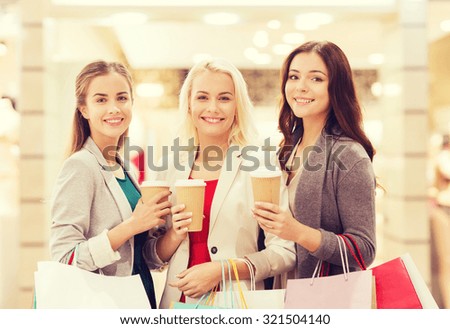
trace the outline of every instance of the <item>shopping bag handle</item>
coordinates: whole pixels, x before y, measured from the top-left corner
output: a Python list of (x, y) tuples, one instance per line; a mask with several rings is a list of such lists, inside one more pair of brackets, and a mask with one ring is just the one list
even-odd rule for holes
[(239, 275), (235, 261), (232, 259), (228, 259), (228, 260), (231, 265), (232, 266), (235, 277), (236, 283), (237, 281), (238, 290), (241, 302), (241, 304), (242, 308), (247, 309), (248, 309), (248, 306), (245, 299), (242, 288), (240, 284)]
[(223, 292), (224, 297), (225, 301), (225, 305), (228, 306), (228, 290), (225, 273), (225, 263), (227, 264), (228, 272), (229, 285), (230, 295), (230, 300), (231, 308), (234, 308), (234, 302), (232, 288), (231, 268), (230, 264), (228, 260), (220, 260), (221, 266), (222, 278), (221, 289)]
[(246, 258), (241, 258), (243, 259), (238, 259), (244, 262), (247, 266), (249, 270), (250, 276), (250, 290), (256, 290), (255, 275), (253, 264)]
[(349, 267), (347, 251), (345, 244), (343, 236), (337, 235), (338, 243), (342, 265), (344, 277), (347, 282), (348, 278), (348, 273), (350, 272)]
[(367, 268), (365, 264), (364, 259), (360, 250), (355, 240), (351, 235), (347, 234), (342, 234), (338, 235), (341, 236), (350, 253), (356, 261), (359, 266), (362, 270), (366, 270)]
[[(345, 241), (343, 237), (339, 235), (336, 235), (338, 242), (338, 243), (343, 271), (344, 277), (346, 281), (348, 280), (349, 266), (348, 260), (347, 249), (345, 245)], [(324, 262), (320, 258), (317, 264), (312, 275), (310, 283), (311, 287), (312, 286), (316, 277), (319, 277), (319, 270)]]

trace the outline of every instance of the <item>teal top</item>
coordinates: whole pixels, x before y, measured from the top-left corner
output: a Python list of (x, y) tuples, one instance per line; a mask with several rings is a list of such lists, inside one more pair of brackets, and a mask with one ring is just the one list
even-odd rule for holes
[[(152, 308), (157, 309), (153, 280), (149, 269), (143, 257), (142, 250), (147, 238), (148, 230), (134, 236), (134, 253), (133, 274), (139, 274), (142, 281)], [(124, 169), (125, 179), (116, 178), (128, 201), (133, 212), (137, 203), (141, 197), (140, 193), (129, 177), (127, 172)]]

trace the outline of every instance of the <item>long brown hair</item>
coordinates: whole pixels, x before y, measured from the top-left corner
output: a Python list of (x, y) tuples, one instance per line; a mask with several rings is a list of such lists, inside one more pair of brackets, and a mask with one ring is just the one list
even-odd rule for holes
[[(76, 78), (75, 88), (76, 102), (76, 110), (74, 114), (71, 141), (69, 149), (69, 155), (70, 155), (80, 150), (90, 135), (90, 130), (88, 120), (83, 117), (80, 108), (86, 104), (86, 98), (89, 86), (93, 79), (99, 76), (107, 75), (108, 73), (115, 72), (125, 77), (129, 85), (131, 94), (131, 99), (133, 99), (133, 82), (131, 74), (123, 64), (116, 62), (108, 62), (100, 60), (100, 61), (91, 62), (83, 68)], [(118, 147), (122, 147), (124, 140), (128, 133), (128, 128), (120, 137)]]
[(348, 137), (360, 143), (364, 148), (372, 161), (375, 154), (375, 149), (366, 135), (363, 129), (363, 123), (361, 107), (357, 98), (353, 80), (352, 70), (345, 54), (338, 46), (331, 42), (327, 41), (310, 41), (299, 46), (290, 53), (285, 60), (280, 71), (281, 91), (279, 122), (279, 129), (284, 137), (280, 145), (281, 149), (279, 155), (280, 162), (283, 170), (285, 168), (285, 164), (297, 140), (294, 139), (302, 136), (304, 131), (303, 120), (295, 116), (287, 101), (285, 92), (285, 88), (291, 63), (296, 56), (301, 53), (309, 53), (313, 52), (319, 55), (325, 64), (329, 73), (329, 81), (328, 90), (330, 101), (330, 107), (324, 129), (326, 134), (335, 135), (335, 131), (340, 131), (341, 135)]

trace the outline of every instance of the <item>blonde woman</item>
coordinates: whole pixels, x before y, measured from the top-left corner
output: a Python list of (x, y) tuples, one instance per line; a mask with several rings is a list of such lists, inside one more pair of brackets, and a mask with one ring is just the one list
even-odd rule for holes
[[(184, 301), (185, 296), (200, 297), (218, 284), (222, 276), (220, 261), (230, 258), (236, 259), (239, 276), (249, 288), (250, 271), (243, 259), (250, 261), (255, 271), (258, 290), (263, 288), (263, 279), (293, 269), (295, 264), (294, 244), (268, 233), (265, 239), (266, 248), (259, 252), (257, 242), (259, 229), (258, 222), (253, 219), (251, 210), (253, 202), (249, 168), (244, 171), (245, 147), (250, 146), (256, 131), (251, 115), (252, 105), (248, 95), (245, 81), (236, 67), (224, 59), (213, 59), (201, 62), (192, 67), (183, 84), (180, 94), (180, 110), (183, 116), (181, 137), (182, 145), (195, 145), (191, 150), (174, 157), (167, 170), (158, 173), (158, 178), (168, 180), (172, 185), (178, 179), (202, 179), (206, 181), (203, 228), (201, 232), (187, 232), (187, 226), (191, 221), (191, 213), (184, 212), (184, 204), (178, 204), (172, 207), (172, 217), (169, 223), (167, 232), (155, 242), (157, 254), (161, 260), (169, 262), (167, 281), (160, 304), (160, 308), (168, 308), (172, 302)], [(281, 203), (287, 210), (287, 193)]]

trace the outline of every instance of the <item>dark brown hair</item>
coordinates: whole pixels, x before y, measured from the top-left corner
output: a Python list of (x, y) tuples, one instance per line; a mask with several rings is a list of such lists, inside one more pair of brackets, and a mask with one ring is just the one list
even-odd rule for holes
[(281, 91), (279, 122), (279, 129), (284, 137), (280, 145), (281, 147), (279, 157), (282, 169), (285, 169), (285, 164), (296, 142), (294, 135), (299, 136), (303, 136), (303, 120), (295, 116), (287, 101), (285, 92), (285, 88), (291, 63), (296, 56), (301, 53), (314, 53), (318, 54), (326, 65), (329, 75), (329, 81), (328, 90), (330, 102), (330, 107), (324, 129), (326, 134), (335, 135), (337, 130), (342, 135), (361, 143), (372, 161), (375, 151), (363, 128), (362, 111), (356, 95), (351, 67), (345, 54), (338, 46), (331, 42), (327, 41), (311, 41), (303, 44), (292, 51), (285, 60), (280, 71)]
[[(125, 77), (129, 85), (131, 94), (131, 99), (133, 99), (133, 82), (131, 74), (123, 64), (116, 62), (95, 61), (85, 66), (81, 71), (76, 78), (75, 88), (76, 102), (76, 110), (74, 114), (72, 131), (72, 135), (69, 152), (70, 155), (80, 150), (90, 135), (90, 130), (88, 120), (84, 118), (80, 110), (81, 106), (86, 105), (86, 98), (89, 86), (92, 80), (97, 77), (107, 75), (108, 73), (115, 72)], [(118, 146), (119, 148), (124, 144), (124, 139), (128, 133), (128, 128), (120, 137)]]

